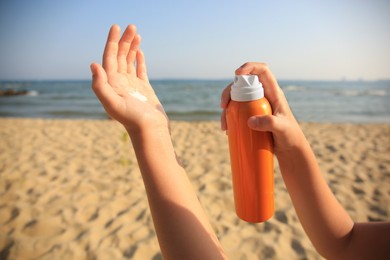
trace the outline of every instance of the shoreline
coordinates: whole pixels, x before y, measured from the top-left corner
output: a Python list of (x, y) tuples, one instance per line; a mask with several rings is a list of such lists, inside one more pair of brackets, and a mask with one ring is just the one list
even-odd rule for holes
[[(65, 258), (78, 259), (100, 258), (105, 259), (162, 259), (154, 230), (140, 173), (131, 143), (124, 128), (117, 122), (110, 120), (77, 119), (5, 118), (0, 118), (0, 249), (10, 259), (20, 258), (57, 259)], [(302, 259), (322, 259), (310, 243), (299, 222), (276, 164), (275, 169), (275, 213), (271, 220), (261, 224), (249, 224), (239, 220), (235, 215), (231, 181), (227, 137), (219, 127), (219, 121), (171, 121), (171, 132), (175, 149), (207, 214), (214, 229), (230, 259), (247, 258)], [(299, 122), (316, 155), (324, 176), (336, 197), (355, 221), (390, 221), (390, 157), (390, 124), (384, 123), (321, 123)]]
[[(303, 122), (372, 123), (390, 123), (390, 111), (387, 105), (390, 94), (390, 81), (377, 82), (315, 81), (286, 80), (277, 82), (283, 90), (291, 108), (298, 120)], [(9, 83), (0, 82), (0, 89), (11, 89), (20, 90), (24, 89), (30, 91), (26, 96), (1, 97), (0, 108), (0, 116), (7, 117), (15, 117), (64, 118), (74, 119), (79, 118), (105, 119), (106, 115), (101, 105), (87, 81), (64, 81), (48, 81)], [(170, 119), (177, 121), (210, 121), (219, 120), (221, 112), (220, 105), (220, 94), (228, 83), (206, 80), (193, 81), (182, 79), (172, 81), (168, 80), (155, 80), (152, 84), (157, 96), (163, 105)], [(187, 102), (190, 97), (191, 103)]]
[[(115, 122), (115, 120), (111, 119), (107, 116), (107, 118), (75, 118), (43, 117), (22, 117), (4, 116), (0, 116), (0, 121), (13, 120), (20, 121), (20, 120), (53, 121), (75, 121), (108, 122)], [(335, 122), (329, 121), (313, 121), (297, 120), (300, 125), (312, 124), (314, 125), (318, 124), (319, 125), (385, 125), (389, 125), (390, 127), (390, 122), (347, 122), (349, 121), (343, 122), (339, 121)], [(170, 119), (170, 122), (185, 123), (219, 123), (221, 119), (217, 118), (213, 119), (212, 118), (208, 119), (198, 119), (184, 120)]]

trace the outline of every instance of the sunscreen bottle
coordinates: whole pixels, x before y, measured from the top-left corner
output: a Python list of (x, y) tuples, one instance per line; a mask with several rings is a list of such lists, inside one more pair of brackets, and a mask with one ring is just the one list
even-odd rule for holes
[(248, 126), (248, 120), (251, 116), (258, 115), (272, 115), (272, 110), (268, 101), (264, 96), (264, 91), (258, 77), (253, 75), (236, 75), (231, 90), (231, 100), (226, 111), (226, 116), (230, 155), (235, 206), (238, 217), (247, 222), (263, 222), (270, 218), (274, 212), (274, 205), (273, 144), (272, 134), (269, 132), (264, 132), (251, 130)]

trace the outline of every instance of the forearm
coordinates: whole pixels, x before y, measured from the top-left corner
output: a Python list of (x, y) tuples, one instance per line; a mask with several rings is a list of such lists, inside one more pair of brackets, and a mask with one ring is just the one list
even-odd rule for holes
[(174, 150), (170, 137), (169, 131), (166, 129), (159, 131), (141, 131), (136, 134), (130, 134), (131, 138), (137, 158), (144, 182), (155, 227), (159, 242), (164, 258), (169, 259), (219, 259), (223, 258), (223, 251), (207, 219), (185, 172), (178, 162)]
[(299, 141), (299, 146), (295, 147), (288, 151), (278, 155), (278, 159), (282, 175), (296, 211), (304, 229), (318, 252), (327, 257), (333, 256), (346, 247), (348, 243), (350, 233), (353, 227), (353, 222), (347, 213), (339, 203), (334, 196), (322, 175), (314, 154), (302, 132)]

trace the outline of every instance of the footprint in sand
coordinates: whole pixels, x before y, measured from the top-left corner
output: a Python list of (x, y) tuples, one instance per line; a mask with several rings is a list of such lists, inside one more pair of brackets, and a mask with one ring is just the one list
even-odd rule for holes
[(362, 195), (362, 196), (366, 194), (367, 193), (363, 190), (357, 187), (353, 186), (352, 185), (352, 189), (354, 193), (354, 194), (358, 195), (356, 196)]
[(0, 207), (0, 224), (7, 224), (15, 219), (19, 216), (20, 212), (20, 211), (18, 208), (14, 207), (11, 208), (10, 206), (4, 206)]
[(45, 219), (39, 220), (33, 219), (26, 223), (22, 229), (22, 233), (31, 237), (40, 237), (44, 236), (49, 237), (62, 234), (66, 231), (65, 227), (62, 227), (61, 220), (60, 218), (52, 218), (50, 219)]
[(299, 241), (295, 239), (292, 239), (291, 244), (292, 249), (300, 256), (306, 256), (306, 251)]
[(283, 223), (286, 224), (288, 223), (288, 219), (286, 215), (283, 211), (276, 211), (275, 213), (275, 217), (278, 221)]

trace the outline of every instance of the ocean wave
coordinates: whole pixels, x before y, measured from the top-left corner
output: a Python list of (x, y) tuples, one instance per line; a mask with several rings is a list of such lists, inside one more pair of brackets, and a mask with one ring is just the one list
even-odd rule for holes
[(385, 90), (371, 90), (373, 91), (369, 91), (369, 95), (372, 96), (385, 96), (389, 95), (389, 92)]
[(29, 96), (38, 96), (39, 94), (39, 92), (34, 90), (30, 91), (28, 91), (26, 95)]
[(389, 94), (389, 91), (381, 89), (374, 89), (370, 90), (348, 90), (338, 91), (337, 90), (336, 95), (343, 96), (351, 97), (358, 96), (377, 96), (381, 97), (390, 95)]
[(282, 90), (287, 91), (301, 91), (305, 90), (305, 87), (301, 86), (293, 85), (289, 85), (282, 88), (284, 89)]

